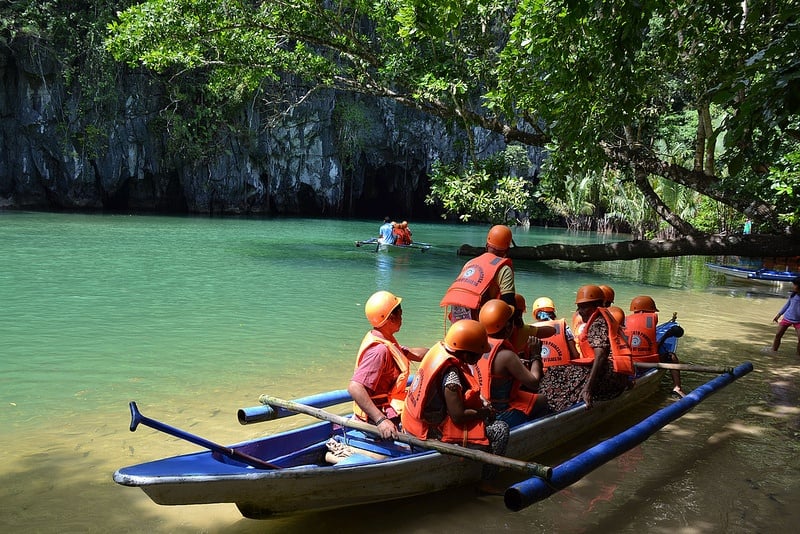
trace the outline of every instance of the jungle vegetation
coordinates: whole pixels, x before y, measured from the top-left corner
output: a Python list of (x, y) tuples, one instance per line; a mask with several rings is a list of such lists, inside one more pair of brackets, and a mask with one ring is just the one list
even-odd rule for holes
[[(132, 67), (149, 69), (177, 83), (190, 78), (211, 95), (244, 101), (260, 95), (278, 113), (289, 111), (315, 91), (331, 88), (389, 99), (461, 126), (470, 136), (481, 129), (504, 136), (508, 147), (505, 155), (473, 156), (466, 168), (444, 161), (433, 168), (430, 201), (440, 205), (444, 213), (482, 221), (507, 217), (510, 209), (545, 217), (556, 214), (574, 228), (627, 228), (638, 238), (652, 238), (650, 253), (672, 254), (663, 239), (690, 239), (694, 251), (722, 250), (747, 256), (780, 251), (798, 255), (800, 220), (800, 62), (796, 43), (800, 42), (800, 0), (622, 0), (618, 2), (579, 2), (567, 0), (230, 0), (148, 0), (121, 10), (108, 26), (106, 50)], [(545, 147), (548, 156), (535, 174), (520, 164), (518, 148)], [(754, 222), (754, 236), (734, 236), (746, 217)]]

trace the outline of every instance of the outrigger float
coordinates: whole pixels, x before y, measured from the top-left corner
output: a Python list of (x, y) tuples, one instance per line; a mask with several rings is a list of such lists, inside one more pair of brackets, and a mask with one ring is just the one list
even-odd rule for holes
[(399, 245), (382, 243), (376, 238), (372, 238), (367, 240), (359, 240), (355, 241), (355, 246), (358, 247), (374, 248), (374, 252), (385, 251), (419, 250), (422, 252), (425, 252), (433, 247), (431, 244), (422, 242), (413, 242), (407, 245)]
[[(484, 462), (519, 471), (530, 478), (505, 490), (505, 504), (511, 510), (519, 510), (570, 485), (604, 463), (632, 448), (715, 392), (753, 370), (749, 361), (734, 368), (701, 367), (688, 364), (645, 364), (631, 389), (614, 399), (595, 403), (589, 412), (581, 402), (565, 410), (512, 428), (506, 457), (431, 440), (421, 440), (402, 433), (397, 441), (380, 440), (377, 427), (324, 411), (328, 407), (352, 401), (346, 390), (333, 391), (292, 401), (261, 395), (260, 406), (238, 410), (240, 424), (257, 423), (302, 413), (319, 418), (322, 422), (229, 446), (220, 445), (142, 415), (134, 402), (130, 403), (132, 432), (141, 424), (194, 443), (209, 450), (123, 467), (112, 475), (117, 484), (141, 488), (156, 504), (167, 505), (234, 503), (246, 518), (263, 519), (279, 514), (324, 510), (405, 498), (478, 482)], [(586, 433), (657, 392), (665, 368), (677, 366), (684, 370), (715, 373), (717, 377), (620, 434), (553, 468), (528, 461)]]

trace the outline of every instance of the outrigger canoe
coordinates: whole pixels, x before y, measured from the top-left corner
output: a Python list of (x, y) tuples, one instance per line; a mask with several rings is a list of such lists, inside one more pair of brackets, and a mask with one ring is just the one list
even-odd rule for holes
[(797, 277), (800, 277), (800, 272), (783, 271), (779, 271), (763, 268), (759, 269), (755, 269), (737, 266), (724, 265), (712, 263), (705, 264), (710, 270), (735, 278), (755, 281), (768, 282), (790, 282)]
[(367, 240), (359, 240), (355, 241), (355, 247), (364, 247), (372, 249), (374, 247), (374, 252), (383, 251), (419, 250), (424, 253), (432, 247), (432, 245), (428, 243), (418, 242), (413, 242), (408, 245), (399, 245), (382, 243), (376, 238), (372, 238)]
[[(433, 440), (419, 440), (424, 448), (413, 442), (380, 440), (373, 437), (375, 426), (358, 423), (373, 430), (340, 426), (345, 418), (324, 412), (322, 408), (351, 401), (345, 389), (290, 402), (262, 395), (262, 406), (238, 410), (240, 423), (247, 424), (292, 415), (303, 405), (309, 415), (328, 414), (326, 421), (229, 446), (221, 446), (141, 415), (131, 402), (132, 431), (141, 423), (205, 447), (210, 450), (162, 459), (119, 469), (112, 477), (121, 485), (139, 487), (156, 503), (163, 505), (234, 503), (246, 518), (263, 519), (276, 515), (330, 509), (386, 501), (419, 495), (477, 482), (480, 478), (482, 463), (468, 455), (454, 455), (450, 449), (440, 450), (427, 446), (437, 444), (465, 451), (471, 450)], [(496, 456), (480, 451), (473, 451), (505, 462), (497, 465), (525, 466), (531, 478), (506, 490), (506, 505), (513, 511), (560, 489), (555, 483), (562, 479), (567, 486), (585, 474), (579, 469), (553, 469), (519, 460), (533, 458), (596, 428), (623, 411), (636, 405), (657, 391), (664, 369), (646, 369), (635, 381), (632, 387), (616, 399), (596, 403), (590, 411), (581, 403), (563, 411), (512, 428), (506, 456)], [(709, 370), (722, 373), (717, 379), (727, 383), (752, 370), (752, 365), (744, 364), (736, 369)], [(716, 388), (704, 393), (701, 387), (674, 404), (687, 406), (686, 411)], [(661, 425), (638, 432), (630, 448), (669, 422), (662, 417)], [(615, 456), (629, 449), (615, 447)], [(546, 481), (555, 473), (561, 478)], [(545, 489), (536, 485), (535, 479), (541, 481)]]

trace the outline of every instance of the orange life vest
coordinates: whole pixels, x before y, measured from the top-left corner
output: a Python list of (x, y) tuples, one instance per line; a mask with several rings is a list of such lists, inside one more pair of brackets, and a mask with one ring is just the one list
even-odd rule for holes
[(500, 268), (506, 265), (512, 266), (511, 259), (498, 256), (494, 254), (487, 252), (465, 264), (460, 274), (448, 289), (440, 303), (440, 306), (459, 306), (476, 311), (486, 301), (493, 298), (499, 298), (499, 287), (495, 279)]
[(411, 236), (410, 232), (405, 228), (394, 227), (393, 233), (395, 237), (395, 245), (404, 246), (412, 244)]
[[(494, 405), (503, 405), (508, 404), (508, 409), (515, 409), (529, 415), (533, 409), (536, 401), (537, 395), (531, 392), (521, 390), (521, 383), (512, 377), (494, 374), (491, 371), (495, 357), (501, 349), (515, 350), (508, 340), (507, 340), (488, 337), (491, 350), (483, 355), (477, 364), (479, 382), (482, 396)], [(495, 380), (501, 381), (505, 380), (512, 383), (507, 398), (497, 398), (492, 395), (492, 386), (496, 385)]]
[(632, 314), (626, 317), (624, 331), (625, 331), (634, 361), (649, 362), (659, 362), (657, 335), (657, 329), (658, 315), (653, 312), (641, 312)]
[(545, 368), (562, 365), (569, 364), (571, 359), (571, 355), (569, 347), (569, 341), (566, 336), (566, 319), (551, 320), (538, 322), (534, 326), (552, 326), (555, 330), (555, 334), (546, 338), (541, 338), (542, 346), (542, 351), (541, 351), (543, 366)]
[(606, 322), (608, 326), (610, 347), (611, 347), (610, 356), (613, 366), (614, 372), (631, 375), (635, 374), (630, 348), (616, 321), (607, 308), (601, 307), (596, 310), (585, 324), (583, 330), (577, 339), (578, 344), (581, 348), (581, 358), (572, 361), (572, 363), (592, 363), (594, 359), (594, 349), (589, 343), (587, 334), (590, 326), (598, 317), (602, 317)]
[[(480, 385), (468, 365), (447, 352), (442, 343), (440, 341), (430, 349), (421, 362), (409, 389), (401, 419), (404, 431), (421, 439), (427, 439), (431, 424), (424, 417), (425, 407), (436, 392), (441, 390), (442, 371), (449, 366), (457, 366), (469, 384), (469, 388), (464, 392), (464, 408), (478, 409), (482, 407), (482, 401), (480, 397)], [(442, 435), (441, 441), (460, 444), (464, 447), (468, 444), (489, 445), (485, 432), (485, 425), (483, 419), (476, 419), (458, 426), (447, 413), (438, 427)]]
[[(399, 371), (399, 375), (396, 379), (392, 388), (389, 392), (374, 392), (370, 397), (377, 407), (384, 412), (387, 406), (391, 405), (397, 413), (401, 413), (404, 407), (404, 402), (406, 395), (406, 387), (410, 371), (409, 361), (395, 342), (377, 336), (370, 330), (363, 339), (357, 355), (355, 367), (357, 369), (367, 349), (376, 344), (383, 344), (389, 351)], [(368, 416), (355, 401), (353, 405), (354, 414), (363, 421), (368, 421)]]
[[(572, 331), (574, 336), (577, 341), (580, 335), (584, 330), (587, 324), (583, 320), (580, 314), (577, 311), (573, 313), (572, 320)], [(581, 346), (576, 342), (576, 348), (579, 354), (583, 355)]]

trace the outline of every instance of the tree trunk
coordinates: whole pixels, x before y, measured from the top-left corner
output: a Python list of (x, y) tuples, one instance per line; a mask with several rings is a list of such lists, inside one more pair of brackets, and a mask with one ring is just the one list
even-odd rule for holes
[[(578, 262), (624, 260), (644, 258), (702, 255), (735, 255), (747, 257), (779, 257), (800, 255), (800, 239), (790, 236), (766, 235), (738, 235), (736, 236), (703, 236), (685, 237), (675, 240), (625, 241), (606, 244), (577, 245), (549, 244), (533, 247), (511, 247), (507, 257), (524, 260), (564, 260)], [(485, 252), (484, 248), (463, 244), (456, 254), (463, 256), (477, 256)]]
[(670, 210), (670, 209), (654, 191), (648, 179), (647, 173), (643, 169), (636, 168), (634, 171), (634, 180), (637, 187), (644, 196), (647, 202), (654, 211), (665, 221), (682, 235), (700, 236), (703, 234), (689, 223)]

